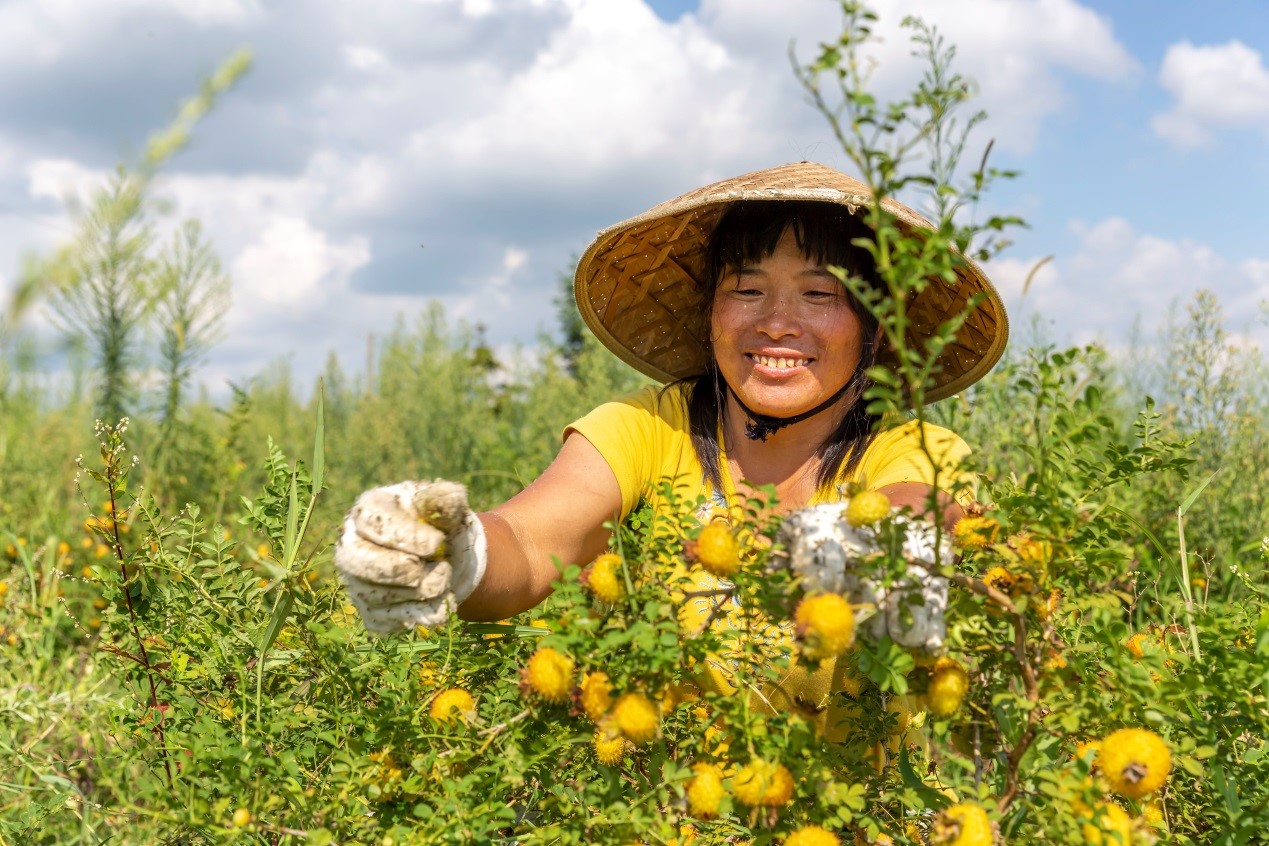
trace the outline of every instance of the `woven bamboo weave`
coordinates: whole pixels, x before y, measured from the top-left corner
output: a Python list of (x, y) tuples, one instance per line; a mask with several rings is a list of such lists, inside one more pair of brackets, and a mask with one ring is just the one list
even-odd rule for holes
[[(623, 361), (662, 383), (701, 374), (709, 361), (708, 280), (704, 279), (706, 248), (713, 228), (731, 203), (741, 200), (815, 200), (845, 205), (853, 212), (863, 214), (872, 198), (866, 185), (826, 166), (803, 162), (756, 172), (699, 188), (600, 232), (580, 260), (575, 279), (575, 294), (581, 316), (600, 340)], [(934, 278), (920, 293), (909, 296), (909, 344), (919, 347), (943, 322), (961, 311), (973, 295), (983, 298), (939, 357), (938, 371), (926, 396), (930, 402), (958, 393), (985, 375), (1002, 355), (1008, 336), (1008, 320), (1000, 296), (977, 263), (959, 256), (955, 285)], [(881, 204), (908, 233), (931, 229), (930, 224), (910, 208), (887, 198)]]

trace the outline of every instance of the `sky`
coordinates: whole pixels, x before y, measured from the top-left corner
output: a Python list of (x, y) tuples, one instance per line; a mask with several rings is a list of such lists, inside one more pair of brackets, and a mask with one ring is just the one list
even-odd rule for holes
[[(254, 66), (164, 170), (154, 189), (165, 206), (159, 229), (198, 217), (233, 283), (225, 334), (199, 372), (213, 393), (286, 360), (300, 381), (318, 374), (333, 351), (352, 372), (364, 361), (367, 342), (439, 301), (452, 319), (480, 325), (503, 356), (555, 329), (558, 279), (597, 231), (701, 184), (790, 161), (813, 160), (851, 172), (823, 117), (807, 104), (790, 68), (789, 48), (804, 60), (840, 32), (840, 6), (830, 0), (244, 0), (0, 0), (0, 297), (15, 286), (23, 256), (49, 250), (68, 234), (66, 202), (100, 184), (118, 163), (135, 161), (149, 134), (166, 125), (201, 81), (238, 46), (253, 50)], [(974, 214), (1017, 214), (1028, 222), (987, 269), (1007, 304), (1015, 337), (1125, 347), (1136, 326), (1152, 331), (1204, 287), (1217, 292), (1235, 340), (1269, 350), (1269, 239), (1262, 237), (1269, 186), (1269, 5), (1259, 0), (1151, 0), (874, 0), (879, 17), (873, 89), (882, 98), (905, 93), (917, 72), (900, 19), (916, 14), (957, 46), (956, 69), (975, 81), (976, 102), (989, 116), (971, 139), (972, 161), (990, 139), (994, 164), (1020, 173), (994, 186)], [(1047, 256), (1027, 290), (1023, 280)]]

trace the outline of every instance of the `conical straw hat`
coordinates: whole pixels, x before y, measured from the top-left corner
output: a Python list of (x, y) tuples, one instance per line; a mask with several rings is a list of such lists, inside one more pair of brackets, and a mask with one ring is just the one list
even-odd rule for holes
[[(575, 297), (583, 320), (607, 348), (635, 369), (663, 383), (702, 374), (709, 362), (708, 290), (713, 281), (705, 279), (707, 245), (713, 229), (730, 204), (742, 200), (814, 200), (845, 205), (854, 213), (864, 214), (872, 196), (866, 184), (818, 163), (800, 162), (751, 173), (699, 188), (600, 232), (579, 260), (575, 278)], [(942, 322), (962, 310), (972, 295), (986, 295), (938, 358), (940, 368), (925, 396), (931, 402), (957, 393), (983, 377), (1002, 356), (1008, 336), (1008, 319), (1000, 296), (980, 267), (967, 257), (960, 257), (956, 266), (958, 281), (955, 285), (936, 279), (909, 302), (908, 344), (918, 347)], [(907, 230), (931, 230), (931, 224), (907, 206), (887, 198), (881, 204)]]

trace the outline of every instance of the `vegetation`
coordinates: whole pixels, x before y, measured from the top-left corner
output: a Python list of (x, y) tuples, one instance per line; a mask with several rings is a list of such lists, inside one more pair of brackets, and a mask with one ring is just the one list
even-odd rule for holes
[[(1258, 356), (1228, 341), (1217, 301), (1202, 293), (1160, 339), (1161, 354), (1122, 365), (1099, 349), (1016, 349), (973, 391), (928, 408), (919, 402), (933, 348), (900, 350), (900, 378), (883, 381), (870, 399), (885, 411), (916, 399), (916, 413), (954, 428), (976, 447), (977, 506), (953, 534), (947, 647), (931, 656), (867, 634), (868, 605), (805, 591), (779, 560), (778, 523), (754, 500), (710, 526), (641, 511), (617, 530), (612, 552), (597, 562), (565, 562), (556, 594), (524, 619), (369, 639), (330, 570), (330, 548), (343, 511), (364, 487), (404, 478), (442, 477), (465, 483), (477, 508), (506, 499), (545, 467), (567, 422), (641, 382), (575, 325), (514, 369), (495, 362), (476, 334), (434, 307), (381, 342), (374, 380), (349, 378), (333, 359), (319, 388), (300, 392), (281, 368), (239, 385), (223, 408), (188, 391), (193, 364), (215, 337), (220, 273), (193, 226), (165, 251), (94, 225), (85, 244), (44, 268), (57, 301), (84, 303), (103, 277), (78, 259), (129, 243), (124, 281), (136, 326), (161, 315), (159, 381), (148, 395), (127, 396), (109, 373), (136, 367), (144, 335), (129, 335), (130, 358), (91, 344), (60, 390), (37, 373), (10, 332), (0, 386), (0, 843), (780, 843), (1256, 843), (1269, 828), (1269, 623), (1264, 584), (1269, 562), (1269, 376)], [(956, 115), (966, 91), (936, 33), (914, 29), (932, 71), (911, 99), (882, 107), (863, 94), (852, 63), (872, 19), (849, 2), (846, 30), (801, 72), (878, 191), (922, 186), (945, 200), (938, 232), (917, 244), (875, 210), (883, 277), (897, 296), (872, 302), (893, 344), (903, 347), (901, 295), (959, 252), (988, 251), (1011, 220), (954, 226), (952, 215), (998, 175), (981, 167), (958, 184)], [(812, 706), (770, 713), (755, 695), (790, 668), (841, 654), (847, 671), (833, 705), (848, 716), (844, 740), (825, 742)], [(730, 574), (731, 626), (696, 625), (681, 612), (692, 587), (667, 573), (677, 564)], [(901, 524), (871, 502), (850, 517), (879, 539), (878, 579), (902, 584)], [(107, 210), (123, 184), (139, 185), (131, 232), (146, 231), (144, 187), (124, 172), (101, 194)], [(67, 309), (66, 328), (97, 339), (110, 313)], [(127, 419), (91, 424), (100, 411), (123, 408)], [(847, 97), (833, 106), (824, 79)], [(912, 158), (935, 166), (911, 176)]]

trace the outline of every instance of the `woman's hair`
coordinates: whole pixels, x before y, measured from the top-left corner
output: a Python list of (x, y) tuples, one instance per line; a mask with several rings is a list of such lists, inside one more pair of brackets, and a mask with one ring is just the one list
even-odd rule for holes
[[(822, 264), (839, 267), (870, 286), (881, 287), (872, 257), (867, 248), (851, 243), (858, 239), (873, 240), (872, 230), (844, 206), (820, 201), (741, 201), (731, 206), (714, 229), (707, 248), (707, 315), (712, 308), (715, 292), (724, 275), (772, 255), (785, 229), (792, 229), (796, 244), (807, 258)], [(861, 324), (862, 350), (858, 364), (845, 389), (844, 399), (848, 409), (838, 426), (815, 450), (821, 462), (816, 478), (817, 488), (824, 491), (855, 470), (872, 438), (876, 417), (867, 413), (863, 395), (872, 382), (864, 374), (876, 361), (876, 320), (848, 290), (843, 291)], [(707, 479), (718, 490), (722, 490), (718, 429), (721, 416), (726, 413), (726, 384), (712, 356), (704, 374), (684, 380), (688, 386), (689, 435)]]

